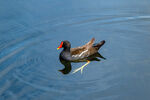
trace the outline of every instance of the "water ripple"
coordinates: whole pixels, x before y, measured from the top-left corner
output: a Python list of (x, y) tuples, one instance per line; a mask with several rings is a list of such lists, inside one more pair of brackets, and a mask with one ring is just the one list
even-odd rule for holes
[[(100, 98), (106, 100), (112, 98), (118, 98), (118, 93), (111, 94), (115, 91), (114, 90), (119, 88), (124, 73), (121, 73), (120, 70), (127, 70), (130, 76), (131, 73), (127, 69), (122, 67), (122, 63), (129, 62), (124, 59), (130, 55), (122, 53), (127, 51), (134, 56), (139, 56), (138, 54), (134, 54), (134, 50), (135, 51), (140, 54), (143, 49), (136, 46), (143, 43), (136, 40), (138, 36), (140, 41), (142, 35), (138, 34), (134, 34), (135, 32), (139, 32), (139, 30), (132, 30), (120, 29), (119, 31), (114, 29), (114, 34), (111, 30), (105, 30), (113, 33), (113, 34), (103, 34), (100, 36), (98, 34), (92, 34), (86, 32), (94, 32), (95, 28), (100, 29), (98, 25), (121, 23), (122, 22), (138, 21), (142, 19), (150, 19), (150, 16), (131, 16), (99, 15), (94, 15), (85, 15), (79, 16), (65, 17), (61, 19), (57, 18), (53, 20), (49, 20), (33, 25), (30, 30), (25, 30), (25, 24), (23, 29), (17, 31), (17, 32), (30, 33), (31, 31), (31, 34), (21, 36), (15, 40), (11, 39), (6, 41), (0, 41), (0, 65), (6, 62), (15, 56), (17, 56), (15, 61), (11, 61), (9, 66), (1, 66), (5, 68), (1, 70), (0, 79), (1, 79), (9, 72), (14, 69), (13, 73), (11, 77), (15, 80), (33, 88), (43, 91), (50, 92), (54, 92), (62, 94), (68, 94), (75, 93), (73, 94), (83, 93), (83, 96), (81, 98), (85, 99), (88, 96), (92, 98)], [(77, 74), (73, 74), (75, 75), (70, 74), (66, 76), (63, 75), (57, 71), (62, 66), (58, 60), (58, 53), (54, 50), (58, 44), (58, 40), (59, 41), (63, 39), (70, 38), (70, 31), (76, 36), (74, 30), (81, 31), (82, 35), (84, 36), (104, 37), (108, 40), (107, 48), (103, 49), (107, 53), (105, 53), (108, 57), (110, 63), (105, 62), (93, 64), (92, 63), (88, 66), (92, 66), (91, 69), (85, 70), (85, 73), (83, 75)], [(8, 81), (4, 86), (0, 91), (0, 95), (11, 85)], [(16, 31), (16, 29), (11, 29), (5, 32), (11, 32)], [(79, 42), (84, 41), (84, 37), (81, 41), (75, 41), (72, 45), (76, 45), (75, 42)], [(74, 68), (75, 67), (81, 64), (73, 64)], [(82, 30), (78, 29), (83, 24)], [(65, 35), (59, 35), (66, 31)], [(149, 60), (145, 60), (145, 63), (149, 63)], [(120, 61), (120, 57), (122, 57), (122, 62), (117, 62)], [(102, 96), (105, 91), (107, 95)], [(96, 31), (98, 33), (103, 29)], [(132, 34), (126, 34), (130, 32), (134, 33)], [(133, 56), (133, 60), (131, 61), (136, 61)], [(91, 31), (87, 31), (87, 30), (91, 28)], [(112, 49), (116, 50), (112, 53)], [(120, 33), (124, 31), (125, 34)], [(136, 44), (130, 44), (134, 42)], [(144, 46), (143, 48), (149, 48)], [(18, 55), (21, 51), (22, 53)], [(102, 32), (106, 33), (105, 31)]]

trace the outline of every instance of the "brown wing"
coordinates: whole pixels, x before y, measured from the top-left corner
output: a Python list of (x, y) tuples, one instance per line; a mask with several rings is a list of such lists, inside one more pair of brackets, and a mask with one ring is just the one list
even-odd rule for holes
[(95, 38), (92, 38), (88, 43), (80, 47), (75, 48), (71, 48), (71, 55), (78, 55), (82, 53), (83, 51), (87, 50), (91, 47), (92, 47), (93, 44), (95, 40)]
[(92, 38), (88, 43), (84, 45), (84, 46), (88, 48), (92, 46), (93, 46), (94, 40), (95, 42), (95, 38)]
[(71, 48), (71, 55), (77, 55), (81, 53), (85, 50), (86, 50), (86, 47), (82, 46), (83, 47)]

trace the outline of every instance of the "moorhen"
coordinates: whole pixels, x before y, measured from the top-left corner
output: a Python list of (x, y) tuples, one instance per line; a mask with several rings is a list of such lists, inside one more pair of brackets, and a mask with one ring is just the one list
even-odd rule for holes
[(59, 58), (67, 61), (76, 62), (84, 60), (85, 62), (85, 60), (88, 62), (82, 66), (74, 71), (73, 73), (77, 72), (77, 71), (81, 70), (81, 74), (82, 72), (84, 67), (90, 63), (90, 61), (91, 60), (85, 59), (92, 55), (96, 54), (102, 45), (104, 45), (105, 41), (106, 40), (100, 41), (102, 42), (96, 43), (94, 45), (95, 38), (92, 38), (88, 43), (82, 46), (75, 48), (71, 48), (71, 46), (70, 42), (66, 40), (61, 42), (60, 46), (57, 48), (57, 50), (61, 48), (63, 48), (62, 52), (61, 52), (59, 57), (61, 57)]

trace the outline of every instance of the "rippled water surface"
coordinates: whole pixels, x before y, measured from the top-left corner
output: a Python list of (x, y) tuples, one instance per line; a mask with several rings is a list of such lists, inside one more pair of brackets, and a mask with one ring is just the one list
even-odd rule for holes
[[(150, 100), (150, 23), (150, 1), (148, 0), (95, 0), (1, 0), (0, 3), (0, 100)], [(88, 66), (84, 68), (83, 73), (78, 72), (74, 74), (71, 74), (73, 70), (86, 63), (84, 62), (76, 63), (72, 63), (72, 69), (70, 73), (65, 75), (58, 71), (64, 68), (64, 67), (59, 60), (59, 54), (61, 50), (57, 51), (56, 49), (62, 40), (70, 40), (72, 47), (74, 47), (82, 45), (89, 41), (92, 37), (96, 37), (96, 43), (102, 40), (106, 40), (106, 44), (99, 50), (100, 54), (106, 58), (106, 60), (102, 59), (99, 62), (95, 61), (91, 62)]]

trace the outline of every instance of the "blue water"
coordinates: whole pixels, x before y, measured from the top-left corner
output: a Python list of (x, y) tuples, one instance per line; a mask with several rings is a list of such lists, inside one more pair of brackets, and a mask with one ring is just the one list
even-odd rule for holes
[[(148, 0), (70, 0), (1, 0), (0, 3), (0, 100), (150, 100), (150, 44), (150, 1)], [(72, 69), (70, 73), (64, 75), (59, 70), (63, 69), (64, 67), (59, 60), (59, 54), (61, 50), (57, 51), (56, 49), (62, 40), (70, 40), (72, 47), (80, 46), (88, 42), (92, 37), (96, 37), (96, 43), (104, 39), (107, 43), (99, 50), (100, 54), (106, 58), (106, 60), (102, 59), (98, 62), (94, 61), (85, 67), (82, 74), (78, 72), (72, 75), (72, 71), (85, 63), (86, 62), (72, 63)]]

